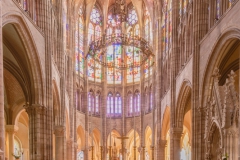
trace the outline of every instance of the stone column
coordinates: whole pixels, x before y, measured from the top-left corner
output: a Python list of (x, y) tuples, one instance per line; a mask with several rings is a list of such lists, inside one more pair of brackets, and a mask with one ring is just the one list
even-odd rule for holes
[[(9, 147), (8, 151), (10, 152), (8, 154), (9, 160), (15, 160), (14, 156), (11, 154), (14, 154), (15, 150), (14, 152), (14, 136), (16, 132), (18, 129), (19, 128), (15, 125), (6, 125), (6, 132), (8, 133)], [(19, 152), (21, 152), (20, 150)]]
[(0, 0), (0, 43), (1, 41), (0, 46), (0, 154), (1, 152), (0, 157), (2, 159), (4, 158), (5, 146), (5, 135), (4, 118), (4, 85), (3, 78), (4, 80), (3, 73), (3, 50), (2, 46), (3, 42), (2, 37), (2, 0)]
[(159, 140), (158, 143), (158, 149), (159, 155), (158, 159), (163, 160), (165, 159), (165, 150), (167, 141), (165, 140)]
[(154, 160), (155, 156), (154, 158), (154, 153), (155, 147), (153, 146), (151, 146), (151, 158), (149, 159)]
[(142, 151), (142, 156), (141, 160), (145, 160), (145, 146), (142, 146), (142, 150), (141, 153)]
[(180, 160), (180, 150), (181, 152), (180, 142), (182, 134), (182, 130), (184, 129), (180, 128), (172, 128), (171, 130), (171, 134), (170, 138), (172, 146), (171, 144), (170, 147), (171, 147), (170, 150), (171, 150), (170, 153), (171, 151), (170, 158), (172, 160)]
[(46, 126), (45, 125), (46, 122), (44, 120), (46, 119), (44, 118), (46, 115), (46, 107), (43, 106), (38, 104), (34, 104), (30, 105), (28, 104), (23, 107), (25, 108), (27, 113), (28, 113), (29, 119), (29, 155), (31, 160), (40, 160), (44, 159), (44, 137), (47, 136), (43, 133), (45, 133)]
[(54, 128), (55, 140), (55, 156), (56, 160), (64, 160), (64, 143), (65, 127), (63, 126), (57, 126)]

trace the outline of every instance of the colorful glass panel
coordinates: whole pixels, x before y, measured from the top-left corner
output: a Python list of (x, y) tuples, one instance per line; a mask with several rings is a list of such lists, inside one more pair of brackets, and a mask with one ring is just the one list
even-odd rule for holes
[(98, 9), (94, 6), (93, 10), (92, 11), (90, 16), (90, 20), (92, 23), (101, 25), (102, 23), (102, 18)]
[(166, 56), (166, 54), (171, 47), (171, 43), (172, 39), (171, 41), (172, 29), (172, 1), (170, 0), (165, 0), (165, 2), (163, 8), (163, 12), (164, 10), (162, 21), (163, 19), (162, 24), (162, 42), (163, 58), (167, 57)]
[(88, 61), (88, 76), (89, 80), (92, 80), (93, 82), (94, 78), (94, 62), (93, 58), (90, 58), (89, 56)]
[[(140, 64), (140, 49), (133, 47), (129, 47), (131, 46), (127, 47), (126, 53), (127, 65), (131, 65), (134, 64), (134, 66), (139, 66)], [(133, 68), (129, 67), (127, 70), (127, 81), (128, 83), (132, 83), (133, 81), (136, 82), (140, 80), (140, 67), (137, 67)]]
[(88, 34), (88, 44), (90, 44), (93, 40), (94, 42), (94, 27), (92, 23), (89, 23)]
[(82, 17), (80, 17), (79, 20), (79, 36), (78, 34), (79, 40), (79, 51), (78, 49), (79, 56), (78, 54), (79, 58), (78, 56), (79, 60), (78, 58), (79, 62), (79, 72), (81, 77), (83, 76), (84, 62), (84, 50), (83, 45), (84, 47), (84, 41), (83, 37), (84, 33), (84, 25), (82, 19)]
[(113, 96), (110, 92), (110, 94), (108, 94), (107, 105), (107, 114), (111, 114), (109, 115), (113, 114), (114, 110), (113, 105)]
[(78, 32), (79, 34), (78, 28), (78, 24), (76, 24), (75, 39), (75, 62), (76, 60), (75, 64), (75, 68), (77, 75), (79, 72), (79, 52), (78, 54), (79, 49), (79, 45), (78, 41), (79, 37), (77, 36), (79, 36)]
[(95, 112), (98, 113), (99, 113), (99, 101), (100, 97), (101, 96), (97, 95), (95, 101)]
[(216, 8), (217, 12), (216, 18), (219, 19), (220, 17), (220, 0), (217, 0)]
[(84, 155), (83, 151), (80, 151), (77, 156), (77, 160), (84, 160)]
[(138, 22), (138, 18), (136, 10), (133, 8), (131, 9), (130, 9), (127, 17), (127, 21), (130, 26), (131, 26), (137, 23)]
[(121, 98), (120, 94), (117, 93), (115, 99), (115, 114), (119, 114), (117, 115), (121, 114), (122, 105)]

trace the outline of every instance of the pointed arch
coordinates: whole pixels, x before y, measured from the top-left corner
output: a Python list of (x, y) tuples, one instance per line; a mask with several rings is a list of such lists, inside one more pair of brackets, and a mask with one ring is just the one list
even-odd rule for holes
[[(28, 72), (29, 80), (27, 80), (29, 84), (29, 91), (28, 96), (26, 101), (30, 102), (30, 104), (44, 104), (44, 94), (45, 90), (43, 86), (45, 85), (43, 79), (45, 79), (41, 65), (39, 54), (37, 47), (32, 34), (31, 33), (30, 29), (27, 24), (27, 23), (22, 16), (20, 12), (10, 11), (3, 15), (2, 21), (2, 25), (5, 26), (9, 24), (13, 25), (19, 36), (26, 52), (25, 56), (26, 56), (25, 60), (25, 64), (28, 69)], [(30, 67), (33, 66), (35, 67)]]
[(175, 114), (176, 112), (176, 123), (174, 123), (178, 126), (176, 127), (182, 127), (183, 125), (184, 116), (187, 110), (188, 112), (189, 108), (186, 108), (187, 106), (188, 101), (191, 100), (191, 85), (190, 81), (186, 80), (184, 80), (181, 86), (180, 92), (179, 92), (177, 101), (176, 105), (177, 103), (177, 108)]

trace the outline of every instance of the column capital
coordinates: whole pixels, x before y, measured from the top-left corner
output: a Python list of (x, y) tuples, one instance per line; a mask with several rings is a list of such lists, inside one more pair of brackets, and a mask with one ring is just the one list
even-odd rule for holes
[(19, 126), (13, 125), (6, 125), (5, 128), (6, 132), (14, 134), (15, 132), (16, 134), (16, 130), (17, 132), (19, 128), (17, 127)]
[(63, 137), (65, 134), (65, 127), (63, 126), (55, 126), (54, 128), (54, 132), (55, 136), (59, 137)]
[(159, 141), (158, 139), (158, 144), (161, 149), (162, 147), (165, 148), (167, 141), (168, 140), (164, 140), (160, 139)]
[(40, 114), (45, 115), (47, 110), (48, 109), (44, 106), (40, 104), (34, 104), (30, 105), (28, 102), (27, 104), (22, 107), (25, 108), (25, 109), (29, 116), (30, 115), (36, 113), (36, 114)]
[(182, 135), (183, 128), (177, 127), (179, 128), (175, 127), (177, 128), (172, 128), (171, 130), (171, 134), (174, 139), (180, 139)]

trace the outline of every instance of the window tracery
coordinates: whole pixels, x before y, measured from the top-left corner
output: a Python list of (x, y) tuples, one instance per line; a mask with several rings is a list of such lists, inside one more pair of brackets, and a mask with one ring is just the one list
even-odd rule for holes
[(172, 26), (172, 0), (164, 0), (163, 10), (162, 25), (162, 37), (163, 59), (165, 59), (169, 50), (170, 50), (171, 46), (171, 42)]
[(75, 39), (75, 51), (76, 61), (75, 66), (76, 74), (78, 74), (82, 77), (83, 77), (84, 61), (84, 47), (83, 49), (84, 43), (84, 21), (83, 17), (84, 13), (84, 9), (82, 5), (79, 10), (78, 16), (78, 20), (76, 24)]
[(111, 93), (108, 94), (107, 103), (107, 115), (112, 117), (116, 117), (121, 116), (122, 112), (122, 99), (120, 94), (118, 93), (115, 94), (115, 96)]
[[(99, 10), (95, 5), (91, 12), (90, 16), (90, 20), (88, 28), (88, 44), (92, 43), (91, 42), (96, 40), (100, 38), (102, 33), (102, 28), (101, 30), (102, 22), (102, 17)], [(94, 61), (92, 57), (88, 57), (88, 76), (89, 80), (95, 81), (97, 82), (101, 82), (102, 76), (101, 70), (101, 66), (98, 62)]]

